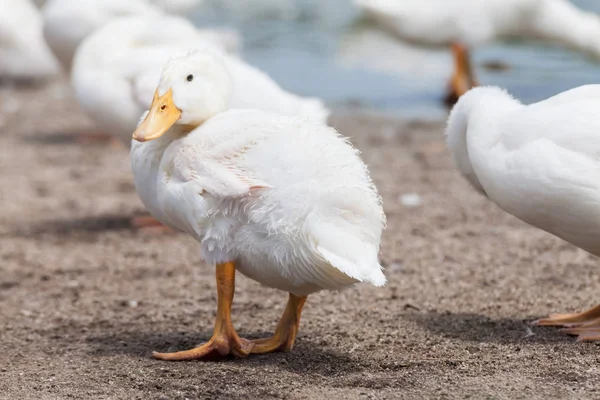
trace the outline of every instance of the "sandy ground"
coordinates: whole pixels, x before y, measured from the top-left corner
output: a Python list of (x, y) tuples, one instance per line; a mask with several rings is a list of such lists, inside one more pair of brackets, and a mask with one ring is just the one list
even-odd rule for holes
[[(97, 145), (83, 146), (71, 142), (68, 135), (91, 127), (71, 98), (67, 87), (60, 83), (41, 89), (0, 89), (0, 293), (0, 399), (125, 399), (284, 398), (289, 399), (420, 398), (600, 398), (600, 349), (594, 343), (579, 343), (551, 328), (534, 328), (531, 337), (524, 322), (553, 312), (583, 309), (600, 300), (595, 292), (600, 282), (597, 260), (582, 251), (514, 219), (472, 191), (454, 169), (441, 137), (442, 125), (398, 122), (352, 113), (337, 113), (333, 124), (360, 148), (384, 199), (388, 222), (381, 254), (390, 284), (381, 289), (361, 285), (341, 293), (323, 293), (309, 297), (294, 352), (214, 362), (167, 363), (151, 359), (150, 350), (186, 349), (209, 338), (215, 313), (214, 270), (201, 263), (196, 243), (182, 234), (156, 235), (132, 231), (127, 222), (131, 213), (142, 210), (131, 182), (127, 151)], [(239, 276), (233, 313), (238, 332), (245, 337), (269, 337), (284, 306), (286, 295)], [(423, 202), (415, 208), (402, 205), (402, 195), (417, 193)]]

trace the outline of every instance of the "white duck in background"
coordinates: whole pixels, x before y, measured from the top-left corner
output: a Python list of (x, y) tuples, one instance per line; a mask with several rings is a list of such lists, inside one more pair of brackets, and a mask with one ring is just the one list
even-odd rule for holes
[[(199, 3), (197, 0), (126, 0), (49, 0), (43, 8), (44, 28), (44, 37), (66, 71), (70, 71), (76, 50), (83, 40), (98, 29), (117, 18), (131, 16), (159, 16), (164, 14), (163, 10), (172, 11), (182, 11)], [(203, 29), (199, 31), (209, 39), (218, 43), (230, 52), (238, 52), (242, 41), (236, 31), (223, 29)]]
[(467, 49), (499, 39), (514, 38), (537, 39), (570, 47), (600, 59), (600, 17), (595, 14), (581, 10), (566, 0), (373, 0), (354, 0), (356, 5), (371, 19), (401, 39), (422, 45), (433, 46), (454, 46), (455, 70), (449, 85), (450, 93), (448, 99), (457, 98), (471, 87), (476, 86)]
[(35, 4), (29, 0), (0, 0), (0, 78), (19, 80), (39, 80), (49, 78), (60, 74), (60, 66), (44, 40), (43, 33), (43, 23), (42, 18)]
[[(154, 357), (165, 360), (188, 360), (228, 354), (244, 356), (249, 354), (291, 350), (298, 331), (300, 316), (307, 295), (322, 290), (340, 290), (358, 282), (367, 282), (379, 287), (386, 282), (378, 258), (379, 243), (385, 220), (380, 198), (357, 151), (333, 129), (307, 118), (284, 116), (261, 110), (227, 110), (236, 84), (220, 59), (207, 52), (198, 52), (170, 61), (165, 67), (150, 110), (133, 135), (131, 159), (136, 188), (141, 199), (154, 216), (170, 227), (185, 232), (200, 242), (202, 258), (208, 263), (216, 265), (218, 304), (214, 333), (209, 342), (191, 350), (172, 353), (154, 353)], [(272, 338), (253, 340), (240, 339), (231, 323), (235, 270), (269, 287), (289, 292), (289, 302)]]
[[(600, 85), (589, 85), (576, 88), (535, 104), (523, 105), (503, 90), (493, 87), (481, 87), (473, 89), (462, 96), (450, 114), (446, 131), (448, 144), (459, 170), (475, 188), (507, 212), (534, 226), (553, 234), (595, 255), (600, 256), (600, 117)], [(578, 314), (556, 315), (534, 322), (539, 325), (565, 326), (568, 333), (579, 335), (579, 340), (600, 340), (600, 305), (586, 312)]]

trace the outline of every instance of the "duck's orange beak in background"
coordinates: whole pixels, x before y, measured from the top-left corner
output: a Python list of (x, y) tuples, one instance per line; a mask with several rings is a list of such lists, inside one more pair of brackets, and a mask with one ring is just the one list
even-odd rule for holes
[(148, 114), (133, 134), (133, 139), (142, 142), (159, 138), (173, 126), (178, 121), (181, 116), (181, 111), (175, 106), (171, 88), (161, 96), (158, 95), (158, 91), (156, 91)]

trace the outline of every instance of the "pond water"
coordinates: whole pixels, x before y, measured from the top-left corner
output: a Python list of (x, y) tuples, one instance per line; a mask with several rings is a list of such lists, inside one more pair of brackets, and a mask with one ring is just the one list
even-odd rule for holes
[[(322, 97), (331, 107), (344, 107), (357, 105), (404, 118), (435, 119), (445, 118), (446, 112), (440, 102), (452, 67), (449, 51), (413, 47), (398, 41), (363, 20), (350, 0), (206, 0), (205, 4), (189, 16), (199, 26), (230, 26), (239, 31), (244, 39), (243, 58), (266, 72), (283, 87), (298, 94)], [(540, 100), (567, 89), (587, 83), (600, 83), (600, 64), (576, 52), (535, 43), (496, 43), (478, 48), (473, 53), (478, 79), (487, 85), (500, 85), (526, 103)], [(600, 0), (573, 0), (579, 7), (600, 13)], [(499, 62), (509, 65), (509, 69), (496, 71), (482, 67), (491, 62)]]

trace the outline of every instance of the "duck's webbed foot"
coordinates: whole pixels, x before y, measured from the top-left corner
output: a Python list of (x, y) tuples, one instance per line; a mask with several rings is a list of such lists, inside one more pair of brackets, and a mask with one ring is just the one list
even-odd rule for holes
[(168, 353), (152, 352), (153, 357), (161, 360), (172, 361), (186, 361), (200, 359), (205, 359), (207, 360), (220, 358), (228, 355), (232, 355), (238, 357), (244, 357), (249, 355), (254, 343), (248, 340), (240, 338), (235, 331), (232, 326), (227, 327), (223, 326), (219, 332), (215, 332), (209, 341), (202, 345), (189, 350)]
[(578, 336), (577, 340), (582, 341), (593, 341), (600, 340), (600, 305), (580, 313), (560, 314), (549, 315), (549, 317), (537, 320), (532, 323), (533, 325), (542, 326), (554, 326), (563, 327), (560, 331), (570, 335)]
[(235, 267), (233, 262), (223, 264), (218, 264), (216, 268), (216, 272), (218, 295), (218, 305), (216, 318), (213, 335), (207, 343), (189, 350), (170, 353), (165, 353), (153, 352), (153, 357), (163, 360), (172, 361), (183, 361), (199, 359), (210, 359), (223, 357), (229, 355), (233, 355), (239, 357), (244, 357), (249, 355), (254, 343), (248, 340), (240, 338), (237, 334), (231, 322), (231, 307), (234, 291)]

